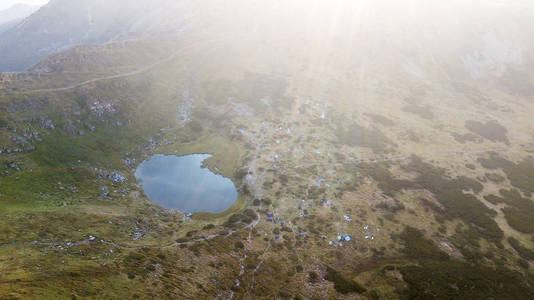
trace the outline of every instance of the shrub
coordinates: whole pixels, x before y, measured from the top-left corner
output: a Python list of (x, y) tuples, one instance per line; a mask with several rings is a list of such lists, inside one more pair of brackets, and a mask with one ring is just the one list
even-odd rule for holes
[(494, 173), (486, 173), (486, 178), (493, 182), (497, 183), (501, 183), (505, 181), (505, 178), (502, 176), (498, 174)]
[(403, 106), (403, 111), (415, 114), (424, 119), (426, 119), (430, 120), (434, 118), (434, 116), (430, 106), (423, 106), (412, 104), (409, 105), (404, 107)]
[(417, 229), (412, 227), (407, 226), (403, 232), (397, 236), (402, 239), (404, 246), (403, 253), (412, 258), (417, 259), (427, 259), (432, 260), (445, 261), (449, 259), (448, 255), (437, 247), (431, 240), (425, 238), (421, 232)]
[(250, 171), (246, 168), (242, 168), (237, 170), (234, 172), (234, 178), (237, 180), (242, 180), (249, 172)]
[(465, 123), (465, 127), (472, 132), (492, 141), (508, 143), (507, 133), (507, 129), (499, 124), (498, 122), (494, 121), (489, 121), (484, 124), (484, 123), (476, 121), (470, 120)]
[(203, 127), (199, 121), (194, 120), (189, 123), (189, 127), (190, 127), (192, 131), (197, 133), (202, 131), (203, 129)]
[(476, 169), (476, 166), (472, 164), (466, 164), (465, 167), (469, 169), (474, 170)]
[(381, 115), (369, 113), (366, 113), (367, 116), (370, 117), (373, 122), (380, 124), (384, 126), (390, 127), (396, 124), (393, 121), (386, 117)]
[(462, 143), (462, 144), (468, 142), (477, 142), (482, 140), (481, 138), (476, 135), (472, 133), (461, 134), (455, 133), (451, 133), (451, 134), (457, 142)]
[(341, 143), (351, 146), (358, 146), (372, 149), (374, 152), (379, 153), (387, 152), (387, 146), (393, 143), (380, 131), (376, 128), (368, 129), (357, 124), (353, 123), (349, 128), (345, 130), (341, 123), (338, 126), (338, 130), (337, 135)]
[(523, 198), (517, 190), (505, 191), (507, 190), (501, 190), (502, 200), (500, 201), (509, 205), (503, 209), (504, 214), (507, 221), (510, 226), (515, 229), (521, 232), (526, 233), (534, 233), (534, 202), (527, 198)]
[(308, 273), (308, 279), (310, 283), (316, 283), (318, 281), (319, 277), (319, 276), (316, 272), (312, 271)]
[(243, 249), (244, 247), (244, 243), (243, 245), (242, 241), (236, 241), (234, 244), (235, 248), (238, 249)]
[(455, 260), (447, 262), (423, 262), (421, 266), (409, 266), (400, 268), (400, 271), (409, 288), (405, 290), (406, 298), (411, 299), (529, 299), (524, 295), (531, 295), (534, 291), (531, 287), (527, 286), (522, 279), (520, 273), (498, 266), (496, 270), (482, 264), (471, 264)]
[(516, 239), (512, 237), (508, 237), (508, 241), (512, 247), (516, 250), (521, 257), (528, 260), (534, 260), (534, 251), (525, 247)]
[(210, 230), (216, 227), (214, 226), (216, 225), (211, 224), (209, 224), (205, 226), (204, 225), (203, 230)]
[(488, 158), (479, 158), (478, 161), (484, 168), (493, 170), (501, 168), (506, 174), (508, 178), (513, 186), (520, 189), (526, 193), (530, 193), (534, 192), (534, 186), (531, 184), (534, 180), (534, 160), (530, 159), (524, 160), (517, 164), (507, 160), (494, 153)]
[(529, 269), (529, 265), (528, 261), (527, 261), (523, 259), (519, 259), (518, 262), (519, 267), (523, 268), (523, 269), (527, 270)]
[(336, 291), (343, 294), (347, 294), (356, 292), (357, 293), (363, 293), (367, 290), (359, 284), (353, 280), (345, 278), (342, 274), (330, 267), (327, 267), (327, 274), (324, 279), (334, 283), (334, 287)]

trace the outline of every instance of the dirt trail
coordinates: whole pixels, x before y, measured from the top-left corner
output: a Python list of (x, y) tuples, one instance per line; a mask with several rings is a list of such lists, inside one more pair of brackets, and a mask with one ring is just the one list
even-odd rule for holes
[[(179, 54), (184, 52), (186, 50), (194, 47), (199, 45), (203, 43), (211, 43), (223, 40), (223, 38), (215, 38), (212, 39), (190, 43), (180, 48), (167, 57), (142, 68), (132, 71), (119, 74), (104, 76), (88, 80), (78, 83), (63, 87), (55, 88), (36, 89), (32, 90), (16, 91), (10, 92), (15, 94), (36, 93), (54, 92), (71, 90), (85, 85), (101, 81), (110, 80), (134, 76), (147, 72), (159, 66), (169, 62), (176, 58)], [(228, 39), (228, 36), (224, 37)]]
[(13, 92), (17, 94), (30, 93), (37, 93), (52, 92), (65, 91), (77, 88), (86, 85), (100, 81), (116, 79), (120, 78), (129, 77), (141, 74), (145, 72), (149, 71), (159, 65), (170, 61), (175, 58), (177, 54), (184, 49), (176, 52), (164, 59), (156, 62), (150, 65), (134, 71), (119, 74), (100, 77), (92, 79), (65, 87), (56, 88), (40, 89)]

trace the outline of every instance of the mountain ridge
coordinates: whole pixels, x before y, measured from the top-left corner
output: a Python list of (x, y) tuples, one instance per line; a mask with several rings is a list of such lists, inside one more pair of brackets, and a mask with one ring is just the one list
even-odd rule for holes
[(0, 11), (0, 34), (6, 31), (10, 28), (14, 26), (25, 18), (28, 17), (35, 12), (40, 8), (40, 6), (17, 3), (12, 6)]

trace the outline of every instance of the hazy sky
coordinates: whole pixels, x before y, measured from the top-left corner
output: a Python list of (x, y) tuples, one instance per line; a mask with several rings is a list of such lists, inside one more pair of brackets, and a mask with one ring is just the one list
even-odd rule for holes
[(42, 5), (46, 4), (49, 0), (0, 0), (0, 10), (3, 10), (8, 8), (13, 5), (18, 3), (22, 3), (34, 5)]

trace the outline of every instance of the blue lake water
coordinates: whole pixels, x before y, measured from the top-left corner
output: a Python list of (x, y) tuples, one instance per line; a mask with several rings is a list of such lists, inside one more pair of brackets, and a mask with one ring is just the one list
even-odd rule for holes
[(203, 161), (212, 155), (206, 154), (197, 154), (184, 156), (162, 155), (157, 154), (139, 165), (135, 173), (135, 177), (142, 187), (145, 193), (151, 201), (165, 208), (175, 209), (184, 212), (221, 212), (227, 209), (236, 201), (238, 194), (235, 186), (231, 180), (220, 175), (215, 174), (206, 168), (201, 168)]

